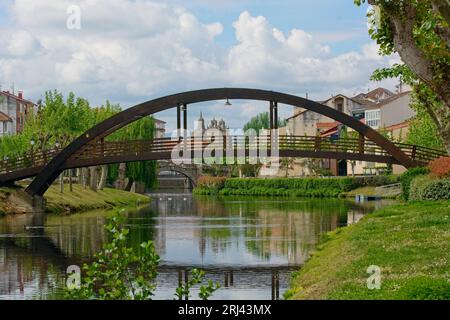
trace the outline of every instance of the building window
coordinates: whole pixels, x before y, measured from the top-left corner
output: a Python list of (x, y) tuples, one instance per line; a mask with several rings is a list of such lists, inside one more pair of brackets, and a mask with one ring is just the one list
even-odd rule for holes
[(343, 103), (338, 103), (337, 105), (337, 109), (339, 112), (343, 112)]
[(365, 114), (366, 124), (371, 127), (376, 129), (379, 127), (380, 123), (380, 110), (372, 110), (370, 111), (366, 111)]
[(2, 122), (3, 126), (2, 125), (3, 129), (3, 133), (7, 133), (7, 122)]

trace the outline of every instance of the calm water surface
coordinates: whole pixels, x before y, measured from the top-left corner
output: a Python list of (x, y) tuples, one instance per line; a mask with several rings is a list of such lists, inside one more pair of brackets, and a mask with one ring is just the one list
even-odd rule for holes
[[(357, 221), (364, 215), (391, 202), (379, 201), (361, 204), (346, 200), (258, 198), (230, 198), (196, 197), (185, 193), (173, 194), (152, 194), (152, 203), (148, 207), (126, 211), (127, 221), (130, 229), (130, 245), (137, 246), (144, 241), (153, 239), (161, 257), (160, 272), (155, 299), (173, 299), (180, 275), (184, 276), (185, 270), (195, 267), (203, 269), (207, 272), (207, 278), (219, 281), (222, 287), (213, 297), (217, 299), (268, 299), (280, 297), (288, 287), (289, 275), (292, 270), (298, 270), (311, 253), (323, 233)], [(81, 265), (92, 257), (108, 239), (103, 229), (106, 219), (111, 212), (93, 211), (69, 216), (50, 215), (43, 217), (27, 215), (10, 216), (0, 219), (0, 299), (53, 299), (61, 297), (67, 267), (74, 264)]]

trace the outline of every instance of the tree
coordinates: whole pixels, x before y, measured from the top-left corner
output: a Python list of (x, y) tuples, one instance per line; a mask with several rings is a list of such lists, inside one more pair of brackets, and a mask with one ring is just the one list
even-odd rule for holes
[[(414, 90), (414, 95), (435, 125), (447, 151), (450, 155), (450, 19), (450, 0), (367, 0), (373, 7), (368, 16), (370, 26), (369, 33), (380, 47), (380, 53), (384, 55), (390, 55), (397, 52), (405, 64), (396, 64), (390, 68), (379, 69), (374, 72), (372, 79), (379, 80), (389, 77), (400, 77), (400, 80), (412, 86)], [(366, 0), (355, 0), (355, 5), (361, 5)]]
[[(246, 131), (250, 129), (254, 129), (258, 134), (261, 129), (269, 129), (270, 122), (269, 119), (269, 113), (267, 112), (263, 112), (265, 113), (261, 113), (254, 117), (248, 122), (243, 127), (244, 131)], [(278, 127), (281, 127), (285, 125), (285, 121), (280, 121), (282, 120), (278, 119)]]
[(294, 167), (295, 162), (295, 158), (289, 157), (287, 158), (282, 158), (281, 161), (281, 167), (284, 168), (285, 172), (285, 177), (288, 177), (289, 173), (289, 169), (293, 169)]
[[(30, 114), (26, 120), (24, 130), (20, 135), (0, 137), (0, 159), (7, 158), (12, 161), (19, 157), (27, 157), (32, 159), (37, 150), (46, 155), (46, 151), (63, 148), (88, 129), (121, 111), (120, 105), (113, 105), (108, 101), (99, 107), (91, 108), (89, 102), (85, 99), (76, 97), (74, 93), (70, 93), (65, 101), (63, 94), (54, 90), (46, 92), (44, 101), (36, 114)], [(147, 117), (138, 120), (106, 137), (106, 141), (120, 141), (142, 139), (152, 139), (154, 132), (154, 122), (152, 117)], [(118, 165), (105, 165), (98, 168), (84, 168), (79, 170), (80, 180), (84, 186), (90, 185), (93, 190), (102, 189), (106, 184), (107, 180), (111, 182), (118, 176)], [(156, 161), (146, 161), (127, 164), (127, 176), (137, 182), (143, 182), (148, 187), (153, 186), (156, 181)], [(60, 177), (60, 190), (63, 191), (63, 173)], [(69, 182), (71, 185), (71, 172), (69, 172)]]
[(439, 135), (436, 125), (433, 121), (429, 115), (422, 106), (421, 102), (413, 100), (411, 106), (417, 113), (415, 117), (411, 121), (410, 119), (409, 128), (406, 138), (406, 142), (410, 144), (418, 145), (436, 149), (443, 149), (444, 145), (442, 139)]

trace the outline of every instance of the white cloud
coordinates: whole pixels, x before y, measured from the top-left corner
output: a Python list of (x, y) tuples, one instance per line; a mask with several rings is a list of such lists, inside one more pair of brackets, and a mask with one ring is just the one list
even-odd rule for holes
[(7, 41), (7, 50), (12, 56), (21, 57), (34, 54), (38, 52), (40, 48), (40, 44), (38, 40), (30, 33), (24, 30), (20, 30), (12, 33)]
[[(254, 16), (244, 10), (231, 26), (224, 26), (219, 22), (203, 23), (191, 12), (180, 6), (141, 0), (81, 0), (76, 2), (81, 8), (81, 30), (70, 30), (66, 28), (67, 8), (74, 1), (66, 0), (16, 0), (11, 4), (12, 20), (16, 23), (0, 34), (0, 80), (7, 84), (14, 81), (29, 97), (37, 99), (46, 90), (56, 88), (64, 92), (71, 91), (91, 99), (95, 105), (107, 99), (123, 103), (127, 106), (170, 93), (200, 88), (232, 86), (257, 87), (304, 95), (307, 91), (312, 98), (319, 99), (341, 91), (354, 91), (367, 88), (371, 72), (377, 67), (388, 65), (397, 58), (386, 59), (378, 56), (376, 45), (370, 44), (345, 54), (333, 55), (331, 48), (317, 37), (301, 29), (293, 29), (288, 32), (282, 32), (270, 23), (264, 16)], [(224, 28), (234, 28), (237, 43), (227, 48), (221, 47), (218, 37), (223, 33)], [(249, 118), (257, 111), (256, 104), (246, 104), (238, 119)], [(223, 117), (231, 113), (224, 112)]]

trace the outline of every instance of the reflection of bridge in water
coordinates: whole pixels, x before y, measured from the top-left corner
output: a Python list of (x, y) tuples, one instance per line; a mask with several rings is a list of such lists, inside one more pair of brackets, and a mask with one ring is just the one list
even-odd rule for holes
[[(43, 291), (56, 287), (63, 284), (65, 277), (60, 275), (65, 274), (67, 267), (71, 265), (82, 265), (82, 260), (68, 257), (56, 246), (52, 239), (42, 234), (43, 229), (37, 229), (39, 234), (23, 235), (13, 234), (1, 237), (2, 249), (9, 254), (4, 257), (0, 249), (0, 261), (5, 261), (0, 266), (2, 278), (0, 289), (0, 297), (9, 295), (17, 290), (23, 296), (26, 287), (33, 283)], [(166, 291), (172, 290), (163, 297), (169, 300), (177, 288), (189, 280), (191, 270), (198, 269), (206, 272), (206, 279), (219, 283), (222, 289), (226, 290), (231, 288), (236, 290), (253, 288), (267, 290), (270, 294), (272, 300), (278, 300), (280, 296), (280, 288), (287, 288), (290, 272), (298, 269), (301, 265), (281, 265), (245, 266), (215, 265), (210, 267), (199, 265), (182, 265), (174, 264), (166, 265), (162, 264), (157, 269), (159, 274), (157, 280), (158, 285), (163, 285)], [(23, 267), (31, 262), (41, 264), (41, 274), (36, 274), (31, 270), (27, 270)], [(54, 282), (44, 279), (47, 272), (54, 273)], [(23, 239), (28, 239), (24, 245)], [(47, 286), (51, 287), (43, 290)]]
[(267, 290), (270, 294), (272, 300), (280, 300), (280, 289), (286, 289), (288, 285), (291, 272), (299, 270), (302, 265), (283, 265), (241, 266), (219, 265), (212, 266), (192, 265), (187, 266), (173, 264), (175, 265), (161, 265), (158, 269), (159, 274), (158, 279), (158, 283), (164, 283), (165, 287), (174, 287), (181, 286), (189, 280), (189, 275), (191, 270), (196, 269), (203, 270), (206, 274), (206, 279), (211, 280), (220, 284), (222, 289), (247, 289), (253, 287), (260, 289)]

